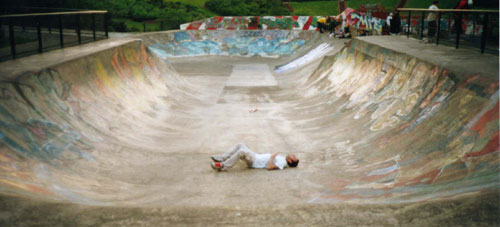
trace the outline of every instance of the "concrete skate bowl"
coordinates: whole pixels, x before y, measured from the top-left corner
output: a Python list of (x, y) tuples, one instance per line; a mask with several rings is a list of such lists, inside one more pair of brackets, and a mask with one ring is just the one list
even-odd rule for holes
[[(245, 213), (245, 209), (258, 210), (286, 215), (286, 209), (295, 209), (294, 217), (306, 222), (315, 218), (323, 219), (318, 224), (329, 223), (328, 215), (314, 216), (334, 212), (331, 217), (353, 217), (355, 212), (380, 212), (364, 218), (375, 222), (343, 220), (342, 224), (403, 224), (388, 207), (413, 207), (400, 214), (418, 213), (420, 204), (430, 204), (440, 212), (448, 212), (445, 218), (454, 218), (453, 212), (484, 214), (468, 222), (496, 223), (498, 219), (498, 198), (499, 183), (498, 72), (487, 75), (471, 72), (460, 72), (358, 39), (353, 39), (337, 52), (330, 47), (337, 45), (315, 31), (177, 31), (146, 34), (119, 45), (109, 41), (110, 48), (35, 70), (6, 75), (1, 83), (0, 122), (0, 191), (11, 205), (33, 200), (52, 209), (67, 213), (76, 206), (97, 207), (119, 213), (123, 207), (145, 210), (152, 208), (177, 209), (183, 211), (216, 207), (230, 213), (238, 211), (235, 218), (256, 213)], [(299, 167), (280, 171), (250, 170), (242, 163), (225, 172), (215, 172), (210, 167), (209, 155), (221, 153), (241, 141), (257, 152), (295, 153), (301, 160)], [(349, 214), (338, 213), (339, 209), (350, 209)], [(432, 210), (422, 217), (437, 215)], [(162, 215), (153, 210), (147, 216)], [(204, 214), (198, 210), (191, 218)]]

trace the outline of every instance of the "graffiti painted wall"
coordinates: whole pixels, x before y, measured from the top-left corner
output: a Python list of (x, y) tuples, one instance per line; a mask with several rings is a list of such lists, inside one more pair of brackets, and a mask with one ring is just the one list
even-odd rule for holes
[[(382, 201), (389, 197), (391, 202), (405, 202), (464, 194), (480, 190), (498, 191), (499, 164), (499, 113), (498, 78), (475, 74), (460, 75), (428, 62), (413, 57), (388, 50), (355, 39), (337, 56), (326, 58), (315, 72), (295, 89), (304, 94), (305, 99), (316, 99), (319, 93), (327, 104), (336, 107), (335, 118), (325, 122), (322, 127), (333, 127), (338, 131), (326, 137), (317, 134), (317, 139), (331, 140), (343, 139), (325, 148), (325, 155), (338, 160), (336, 166), (346, 172), (341, 176), (336, 176), (327, 184), (329, 189), (315, 198), (310, 202)], [(358, 136), (363, 135), (361, 139), (345, 139), (346, 134)], [(308, 119), (307, 113), (303, 111), (304, 119)], [(366, 126), (366, 130), (356, 130)]]
[[(21, 195), (95, 205), (168, 204), (171, 198), (186, 197), (178, 191), (191, 190), (189, 195), (213, 196), (212, 190), (196, 188), (197, 180), (212, 185), (212, 178), (203, 179), (200, 174), (211, 175), (208, 154), (217, 152), (238, 138), (230, 130), (234, 123), (245, 132), (257, 129), (255, 124), (248, 124), (247, 120), (257, 116), (259, 130), (255, 136), (246, 134), (242, 138), (259, 138), (261, 128), (271, 131), (279, 140), (255, 140), (273, 147), (298, 141), (301, 158), (315, 165), (307, 165), (297, 180), (304, 185), (304, 193), (295, 198), (301, 203), (383, 203), (416, 202), (499, 191), (499, 77), (465, 72), (453, 72), (438, 65), (355, 38), (335, 55), (322, 58), (330, 47), (318, 42), (319, 33), (312, 31), (206, 31), (153, 32), (128, 43), (36, 71), (13, 75), (16, 79), (0, 82), (0, 193)], [(276, 70), (279, 82), (266, 97), (267, 105), (256, 113), (261, 114), (276, 106), (267, 116), (247, 112), (255, 103), (217, 103), (228, 75), (179, 76), (167, 60), (173, 56), (233, 55), (252, 56), (280, 56), (303, 50), (312, 41), (308, 54), (294, 58)], [(184, 163), (202, 156), (204, 161), (191, 162), (194, 168), (184, 168)], [(270, 59), (254, 57), (250, 60), (266, 65)], [(185, 66), (196, 68), (192, 58), (187, 58)], [(232, 88), (240, 97), (242, 88)], [(241, 64), (246, 58), (236, 58)], [(220, 147), (213, 148), (216, 139)], [(220, 128), (227, 121), (229, 126)]]
[(116, 187), (112, 185), (103, 186), (109, 176), (101, 176), (92, 171), (102, 164), (103, 159), (96, 158), (96, 153), (102, 154), (111, 151), (126, 150), (124, 143), (132, 143), (141, 137), (138, 132), (156, 118), (154, 109), (167, 108), (162, 97), (167, 96), (171, 91), (160, 74), (160, 70), (172, 76), (169, 80), (176, 81), (175, 74), (162, 66), (162, 62), (155, 62), (146, 47), (138, 41), (104, 51), (54, 67), (44, 69), (38, 72), (29, 72), (19, 76), (14, 82), (0, 82), (0, 192), (5, 193), (27, 194), (45, 199), (64, 200), (81, 203), (101, 204), (91, 198), (99, 198), (98, 193), (93, 192), (93, 187)]
[[(272, 30), (276, 29), (285, 30), (318, 30), (318, 20), (323, 16), (245, 16), (247, 17), (240, 16), (238, 17), (214, 17), (181, 25), (180, 30), (256, 30), (260, 29), (267, 30)], [(343, 27), (347, 26), (364, 31), (372, 31), (376, 34), (381, 33), (385, 20), (361, 13), (349, 8), (348, 8), (341, 14), (342, 18)], [(337, 32), (343, 32), (344, 28), (339, 28)]]
[(316, 32), (306, 31), (299, 31), (295, 32), (285, 31), (268, 31), (257, 30), (253, 31), (215, 31), (211, 32), (203, 31), (181, 31), (172, 33), (164, 34), (160, 36), (152, 35), (145, 37), (147, 45), (154, 53), (163, 58), (182, 56), (224, 55), (252, 56), (275, 57), (286, 55), (288, 56), (294, 53), (308, 42), (320, 38)]

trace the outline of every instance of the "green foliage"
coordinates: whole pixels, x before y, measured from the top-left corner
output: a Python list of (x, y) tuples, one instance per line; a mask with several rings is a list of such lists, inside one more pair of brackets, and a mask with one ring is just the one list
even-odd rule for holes
[(290, 15), (289, 11), (285, 8), (280, 0), (207, 0), (205, 4), (206, 8), (223, 16), (247, 16), (282, 15)]
[[(161, 0), (124, 0), (120, 1), (110, 0), (80, 0), (83, 8), (94, 9), (101, 9), (108, 10), (113, 20), (111, 24), (115, 31), (137, 31), (142, 30), (142, 23), (136, 24), (130, 22), (131, 20), (139, 22), (148, 20), (165, 19), (169, 19), (169, 25), (173, 21), (177, 26), (167, 26), (168, 28), (173, 27), (178, 28), (179, 24), (206, 18), (214, 15), (211, 13), (198, 6), (193, 5), (180, 2), (175, 2), (171, 1), (165, 2)], [(148, 27), (160, 28), (160, 26), (155, 25), (151, 25)], [(120, 18), (129, 19), (125, 21), (119, 20)]]
[(313, 15), (311, 16), (328, 15), (335, 15), (339, 14), (338, 5), (337, 1), (311, 1), (309, 2), (292, 2), (290, 3), (292, 7), (294, 10), (293, 15), (302, 16), (308, 16)]
[[(430, 8), (428, 7), (432, 4), (433, 0), (408, 0), (407, 4), (406, 2), (405, 8)], [(445, 1), (447, 0), (441, 0), (440, 2), (439, 0), (438, 8), (443, 9), (452, 9), (461, 1), (459, 0), (455, 0), (449, 1), (451, 0)]]
[(204, 7), (205, 3), (208, 0), (165, 0), (165, 2), (180, 2), (182, 3), (191, 5), (200, 7)]
[(395, 6), (401, 1), (399, 0), (348, 0), (350, 1), (346, 1), (346, 6), (350, 8), (356, 9), (360, 9), (360, 6), (364, 4), (381, 4), (381, 6), (385, 9), (390, 9), (391, 11), (394, 10)]

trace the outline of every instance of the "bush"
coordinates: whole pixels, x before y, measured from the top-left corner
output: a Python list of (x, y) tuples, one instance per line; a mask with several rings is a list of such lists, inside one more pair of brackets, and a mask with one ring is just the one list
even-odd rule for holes
[(255, 16), (276, 15), (274, 16), (283, 15), (290, 15), (289, 11), (285, 8), (280, 0), (209, 0), (205, 3), (205, 7), (223, 16)]

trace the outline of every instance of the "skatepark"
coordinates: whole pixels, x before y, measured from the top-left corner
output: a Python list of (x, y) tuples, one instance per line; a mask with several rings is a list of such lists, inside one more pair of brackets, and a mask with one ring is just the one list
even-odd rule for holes
[[(462, 225), (499, 223), (499, 79), (498, 55), (424, 43), (401, 36), (380, 36), (334, 39), (315, 31), (259, 30), (253, 31), (197, 30), (148, 33), (104, 40), (0, 63), (2, 74), (0, 112), (1, 129), (0, 158), (0, 225), (100, 225), (109, 226), (138, 225), (152, 226), (163, 225), (299, 225), (347, 226), (360, 225)], [(257, 153), (297, 154), (301, 161), (299, 167), (276, 171), (249, 169), (242, 163), (227, 171), (216, 172), (210, 168), (210, 156), (222, 153), (236, 143), (244, 143)]]

